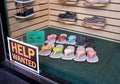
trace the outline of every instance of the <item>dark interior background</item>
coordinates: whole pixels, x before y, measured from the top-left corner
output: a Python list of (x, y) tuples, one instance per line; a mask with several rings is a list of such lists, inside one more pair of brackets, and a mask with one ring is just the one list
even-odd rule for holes
[[(0, 1), (0, 15), (1, 16), (0, 19), (2, 20), (0, 21), (0, 62), (3, 61), (5, 59), (5, 54), (4, 54), (5, 49), (4, 49), (4, 44), (3, 43), (4, 42), (7, 49), (8, 24), (7, 24), (7, 15), (6, 15), (7, 13), (6, 13), (6, 10), (5, 10), (6, 6), (5, 6), (5, 1), (4, 0)], [(8, 53), (8, 50), (5, 51)], [(4, 40), (4, 41), (3, 40)]]

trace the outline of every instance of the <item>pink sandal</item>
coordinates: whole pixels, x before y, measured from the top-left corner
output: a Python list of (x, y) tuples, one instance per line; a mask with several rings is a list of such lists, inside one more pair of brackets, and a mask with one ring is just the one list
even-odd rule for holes
[(54, 43), (56, 39), (57, 36), (54, 34), (50, 34), (52, 35), (48, 35), (47, 38), (46, 43)]
[(85, 48), (81, 46), (79, 46), (76, 51), (76, 54), (74, 58), (74, 61), (81, 61), (81, 62), (86, 60), (86, 55)]
[(94, 51), (94, 49), (90, 47), (88, 47), (87, 49), (86, 47), (87, 58), (87, 62), (94, 63), (98, 62), (99, 59), (96, 53), (96, 51)]
[(62, 59), (67, 60), (72, 60), (74, 57), (74, 53), (75, 47), (73, 46), (68, 46), (64, 51), (64, 56), (61, 57)]

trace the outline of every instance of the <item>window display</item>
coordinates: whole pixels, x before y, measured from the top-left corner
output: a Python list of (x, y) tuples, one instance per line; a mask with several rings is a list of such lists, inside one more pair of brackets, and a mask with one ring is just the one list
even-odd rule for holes
[[(17, 39), (29, 44), (34, 45), (38, 48), (38, 55), (40, 67), (39, 66), (40, 72), (36, 75), (39, 76), (35, 78), (35, 77), (30, 75), (30, 77), (33, 77), (39, 81), (41, 81), (41, 79), (40, 75), (44, 76), (61, 84), (79, 84), (77, 83), (86, 84), (90, 84), (88, 83), (95, 84), (114, 84), (115, 82), (120, 83), (119, 73), (120, 69), (119, 70), (120, 51), (119, 53), (120, 47), (120, 33), (119, 26), (120, 28), (119, 12), (118, 14), (119, 8), (119, 1), (115, 0), (111, 0), (109, 4), (109, 0), (35, 0), (34, 3), (27, 3), (31, 0), (25, 0), (23, 3), (23, 0), (19, 0), (20, 2), (16, 2), (17, 4), (16, 6), (13, 1), (8, 1), (7, 4), (8, 8), (9, 24), (10, 29), (9, 31), (11, 35), (10, 37), (16, 39)], [(21, 19), (15, 19), (14, 16), (16, 12), (16, 8), (17, 10), (18, 16)], [(32, 9), (32, 13), (29, 11), (26, 14), (26, 10)], [(34, 18), (30, 17), (29, 16), (29, 15), (34, 14)], [(39, 32), (43, 31), (44, 33), (39, 33)], [(21, 20), (22, 17), (23, 17), (25, 19)], [(14, 6), (10, 5), (14, 3)], [(19, 13), (23, 13), (23, 16), (22, 14)], [(31, 20), (28, 19), (32, 18)], [(115, 67), (110, 67), (113, 66)]]
[[(39, 52), (39, 55), (42, 56), (47, 56), (51, 58), (57, 59), (60, 58), (64, 60), (73, 60), (79, 62), (81, 62), (86, 61), (90, 63), (94, 63), (98, 62), (98, 57), (95, 50), (93, 49), (96, 48), (92, 45), (95, 45), (94, 40), (92, 38), (85, 36), (68, 35), (70, 36), (66, 35), (68, 34), (63, 33), (57, 36), (57, 34), (49, 34), (47, 37), (46, 43), (47, 41), (47, 43), (42, 46)], [(32, 41), (34, 41), (33, 39)]]

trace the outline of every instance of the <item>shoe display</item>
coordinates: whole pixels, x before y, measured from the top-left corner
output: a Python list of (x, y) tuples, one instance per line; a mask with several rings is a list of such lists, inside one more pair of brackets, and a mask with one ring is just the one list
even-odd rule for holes
[(99, 29), (104, 28), (104, 27), (106, 24), (106, 19), (104, 17), (94, 16), (91, 18), (84, 18), (84, 20), (82, 21), (84, 21), (82, 25), (86, 27), (94, 28), (95, 29)]
[(20, 19), (31, 19), (34, 15), (34, 11), (32, 6), (32, 2), (35, 0), (14, 0), (16, 8), (16, 12), (18, 13), (15, 14), (15, 18)]
[(102, 7), (106, 6), (109, 2), (111, 0), (86, 0), (85, 3), (83, 3), (85, 6), (90, 7)]
[(30, 18), (34, 16), (34, 12), (33, 8), (29, 8), (31, 9), (26, 9), (22, 11), (15, 14), (15, 17), (21, 19), (25, 19)]
[(75, 12), (71, 12), (67, 11), (67, 12), (63, 14), (59, 14), (58, 17), (59, 17), (59, 21), (61, 22), (68, 23), (66, 22), (71, 23), (72, 23), (76, 22), (77, 18), (76, 13)]

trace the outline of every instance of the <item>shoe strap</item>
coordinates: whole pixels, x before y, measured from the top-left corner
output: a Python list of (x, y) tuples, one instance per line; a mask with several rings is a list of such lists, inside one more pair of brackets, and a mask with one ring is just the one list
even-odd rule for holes
[(74, 53), (74, 50), (72, 49), (66, 49), (64, 50), (65, 56), (66, 56), (71, 53)]
[(76, 40), (76, 36), (72, 35), (68, 37), (68, 42), (73, 41), (71, 40)]
[(78, 57), (85, 54), (85, 50), (77, 50), (76, 53)]
[(41, 48), (42, 51), (49, 50), (53, 49), (52, 48), (52, 46), (48, 45), (47, 46), (43, 45)]
[(66, 39), (66, 36), (58, 36), (58, 41), (60, 41)]
[(48, 41), (52, 40), (50, 39), (55, 39), (56, 37), (56, 35), (55, 35), (51, 34), (53, 35), (48, 35), (47, 38)]
[(63, 50), (63, 48), (54, 47), (53, 49), (53, 53), (54, 55), (59, 52), (62, 52)]
[(96, 51), (90, 51), (92, 50), (88, 51), (87, 50), (87, 55), (91, 58), (95, 56), (96, 55)]

